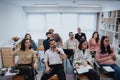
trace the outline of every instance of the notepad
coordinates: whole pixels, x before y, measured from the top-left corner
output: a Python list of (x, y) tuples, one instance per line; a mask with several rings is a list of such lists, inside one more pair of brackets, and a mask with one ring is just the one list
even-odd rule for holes
[(85, 73), (89, 71), (89, 69), (91, 69), (93, 68), (89, 65), (86, 66), (86, 67), (82, 65), (78, 67), (80, 68), (78, 69), (76, 69), (79, 75), (80, 74)]
[(112, 68), (110, 67), (112, 66), (103, 66), (104, 69), (108, 72), (113, 72), (116, 71)]

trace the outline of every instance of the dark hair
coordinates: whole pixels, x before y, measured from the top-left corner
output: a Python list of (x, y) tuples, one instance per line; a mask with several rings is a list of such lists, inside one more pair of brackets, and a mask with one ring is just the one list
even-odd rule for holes
[[(47, 31), (52, 33), (54, 32), (54, 28), (53, 30), (52, 28)], [(51, 32), (51, 31), (52, 31), (53, 32)]]
[(107, 47), (107, 51), (105, 48), (104, 41), (106, 38), (110, 38), (107, 36), (102, 36), (101, 41), (100, 47), (102, 55), (103, 54), (104, 54), (108, 52), (110, 55), (112, 52), (112, 51), (109, 44)]
[(82, 50), (82, 44), (88, 40), (85, 39), (81, 39), (79, 44), (78, 49)]
[(24, 37), (24, 38), (28, 37), (26, 36), (29, 35), (31, 40), (32, 40), (31, 35), (28, 33), (26, 33)]
[(51, 34), (53, 33), (50, 32), (46, 32), (46, 35)]
[[(29, 39), (23, 39), (21, 43), (21, 47), (20, 50), (25, 51), (25, 41), (28, 40), (31, 42), (31, 40)], [(29, 49), (31, 49), (33, 47), (30, 45)]]
[(55, 33), (54, 36), (55, 41), (58, 42), (62, 42), (62, 39), (58, 33)]
[(97, 44), (99, 40), (99, 34), (96, 30), (92, 35), (92, 39), (93, 38), (95, 33), (97, 33), (97, 38), (95, 40)]
[(49, 45), (51, 41), (55, 41), (55, 39), (53, 38), (49, 40)]
[(74, 32), (69, 32), (69, 37), (71, 33), (72, 35), (73, 33)]

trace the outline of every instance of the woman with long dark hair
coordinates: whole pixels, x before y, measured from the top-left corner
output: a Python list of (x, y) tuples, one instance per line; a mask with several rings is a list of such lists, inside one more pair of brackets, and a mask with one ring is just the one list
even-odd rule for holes
[(36, 55), (35, 50), (34, 52), (31, 48), (31, 43), (30, 39), (23, 39), (21, 43), (21, 48), (18, 50), (14, 52), (13, 57), (13, 66), (15, 66), (16, 65), (14, 59), (15, 61), (15, 56), (18, 56), (18, 64), (17, 62), (18, 66), (17, 68), (19, 69), (19, 72), (20, 70), (19, 74), (24, 76), (25, 80), (34, 80), (34, 74), (33, 70), (37, 68), (38, 58)]
[(114, 75), (114, 80), (120, 80), (120, 76), (119, 78), (120, 74), (120, 67), (119, 66), (115, 64), (116, 56), (114, 50), (110, 44), (109, 43), (109, 37), (107, 36), (102, 36), (100, 46), (97, 50), (96, 53), (95, 57), (97, 62), (101, 65), (99, 66), (110, 66), (115, 70)]
[[(88, 48), (88, 44), (86, 40), (84, 39), (82, 39), (79, 44), (78, 48), (79, 49), (75, 51), (74, 58), (74, 64), (73, 62), (75, 69), (76, 67), (76, 69), (80, 67), (78, 66), (84, 66), (85, 67), (90, 65), (92, 68), (93, 61), (92, 62), (92, 57), (89, 49)], [(100, 77), (99, 76), (96, 71), (93, 69), (93, 68), (88, 71), (88, 73), (84, 74), (88, 76), (89, 80), (99, 80)]]
[(88, 46), (93, 56), (93, 58), (95, 54), (97, 49), (100, 45), (99, 33), (96, 31), (92, 34), (92, 37), (89, 41)]

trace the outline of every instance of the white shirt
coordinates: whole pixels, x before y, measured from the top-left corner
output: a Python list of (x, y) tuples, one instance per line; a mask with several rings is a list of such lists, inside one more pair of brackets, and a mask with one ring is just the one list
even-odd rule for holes
[(85, 61), (87, 61), (92, 64), (92, 57), (89, 49), (86, 49), (84, 54), (83, 51), (84, 50), (79, 50), (79, 49), (75, 51), (74, 58), (74, 63), (73, 64), (77, 63), (81, 63)]
[[(59, 55), (56, 51), (54, 52), (50, 49), (49, 49), (45, 52), (44, 61), (44, 62), (48, 62), (49, 60), (49, 65), (62, 64), (62, 60)], [(62, 48), (57, 48), (60, 52), (60, 54), (64, 54), (65, 56), (65, 54)]]
[(74, 51), (78, 48), (79, 42), (78, 43), (77, 39), (73, 39), (73, 40), (68, 39), (64, 44), (63, 47), (65, 49), (73, 49)]

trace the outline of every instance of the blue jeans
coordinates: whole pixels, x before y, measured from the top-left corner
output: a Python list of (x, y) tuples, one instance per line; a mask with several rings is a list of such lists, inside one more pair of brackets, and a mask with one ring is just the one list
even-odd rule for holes
[(102, 65), (104, 64), (100, 65), (103, 66), (110, 66), (115, 70), (114, 75), (114, 80), (120, 80), (120, 67), (118, 65), (114, 64), (109, 65), (107, 64)]

